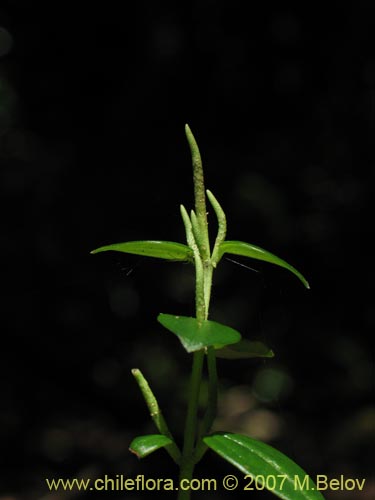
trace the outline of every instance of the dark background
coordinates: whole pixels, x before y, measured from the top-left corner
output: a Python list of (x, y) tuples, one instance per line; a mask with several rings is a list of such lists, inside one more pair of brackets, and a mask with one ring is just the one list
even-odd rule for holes
[[(191, 361), (174, 338), (155, 321), (159, 312), (194, 315), (193, 270), (189, 265), (112, 253), (90, 256), (89, 251), (103, 244), (136, 239), (185, 240), (178, 204), (193, 205), (190, 156), (184, 134), (184, 123), (189, 123), (201, 147), (207, 185), (222, 203), (228, 217), (228, 238), (251, 242), (282, 256), (307, 276), (312, 288), (307, 291), (292, 274), (270, 265), (239, 258), (235, 260), (252, 268), (246, 269), (224, 259), (214, 278), (211, 317), (239, 329), (244, 337), (264, 340), (276, 351), (274, 360), (219, 361), (221, 403), (217, 428), (239, 431), (261, 438), (288, 454), (310, 473), (368, 479), (364, 492), (327, 492), (327, 499), (372, 498), (375, 486), (371, 476), (374, 454), (374, 354), (371, 336), (374, 324), (372, 246), (365, 245), (373, 226), (369, 201), (372, 189), (375, 116), (375, 61), (370, 43), (375, 14), (370, 2), (349, 2), (333, 12), (312, 5), (275, 2), (262, 6), (240, 1), (144, 2), (128, 3), (2, 2), (0, 13), (0, 97), (1, 281), (2, 327), (0, 358), (0, 500), (96, 498), (93, 494), (48, 493), (44, 478), (116, 476), (176, 477), (176, 471), (163, 450), (140, 462), (126, 450), (133, 436), (155, 431), (129, 369), (136, 366), (147, 376), (179, 441), (184, 418), (186, 386)], [(236, 470), (209, 452), (196, 470), (199, 477), (221, 477)], [(108, 492), (110, 498), (151, 498), (155, 493)], [(217, 491), (216, 497), (233, 498), (234, 492)], [(253, 498), (271, 498), (271, 494), (261, 493)], [(201, 491), (195, 497), (212, 498)], [(212, 233), (216, 226), (210, 213)]]

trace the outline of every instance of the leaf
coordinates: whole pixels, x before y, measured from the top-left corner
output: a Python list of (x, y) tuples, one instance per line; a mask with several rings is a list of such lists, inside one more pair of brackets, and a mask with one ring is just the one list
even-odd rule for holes
[(151, 435), (146, 435), (137, 437), (132, 441), (130, 445), (129, 450), (133, 453), (139, 458), (143, 458), (147, 456), (157, 450), (161, 448), (169, 445), (173, 443), (172, 439), (164, 435), (158, 434), (153, 434)]
[[(264, 443), (239, 434), (225, 433), (216, 433), (203, 439), (206, 445), (223, 458), (236, 467), (243, 473), (254, 479), (259, 488), (264, 486), (277, 496), (285, 500), (325, 500), (319, 491), (317, 491), (316, 486), (306, 473), (294, 462), (288, 457), (272, 447)], [(255, 485), (253, 489), (258, 489)]]
[(159, 314), (157, 319), (168, 330), (177, 335), (183, 346), (189, 353), (197, 351), (209, 346), (213, 346), (217, 348), (236, 343), (240, 341), (241, 337), (240, 333), (232, 328), (221, 324), (217, 322), (208, 320), (203, 321), (201, 326), (196, 318), (182, 316), (178, 316), (166, 314)]
[(284, 268), (290, 271), (297, 276), (308, 290), (310, 287), (308, 282), (301, 273), (292, 266), (282, 259), (271, 253), (261, 248), (245, 242), (237, 241), (224, 241), (221, 245), (219, 251), (219, 260), (226, 253), (248, 257), (268, 262)]
[(270, 358), (274, 357), (273, 351), (260, 341), (250, 341), (246, 339), (242, 339), (242, 340), (235, 344), (221, 348), (216, 350), (216, 355), (218, 358), (229, 359), (242, 359), (260, 357), (266, 357)]
[(108, 251), (114, 251), (164, 259), (176, 261), (193, 261), (193, 252), (188, 246), (177, 242), (144, 240), (132, 241), (108, 245), (100, 247), (90, 252), (92, 254)]

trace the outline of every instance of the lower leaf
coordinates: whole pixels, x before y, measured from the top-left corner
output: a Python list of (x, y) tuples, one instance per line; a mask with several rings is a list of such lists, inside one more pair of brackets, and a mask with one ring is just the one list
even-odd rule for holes
[(136, 437), (131, 443), (129, 449), (134, 454), (139, 458), (143, 458), (147, 456), (160, 448), (165, 447), (173, 443), (172, 439), (164, 435), (158, 434), (148, 435), (140, 436)]
[(216, 433), (203, 439), (206, 445), (227, 461), (236, 467), (259, 485), (269, 490), (277, 496), (285, 500), (325, 500), (311, 479), (298, 465), (285, 455), (267, 444), (239, 434), (225, 433)]
[(260, 357), (266, 357), (270, 358), (275, 356), (272, 350), (268, 348), (265, 344), (259, 341), (250, 341), (246, 339), (241, 339), (238, 343), (221, 348), (216, 350), (216, 355), (218, 358), (229, 359), (242, 359)]

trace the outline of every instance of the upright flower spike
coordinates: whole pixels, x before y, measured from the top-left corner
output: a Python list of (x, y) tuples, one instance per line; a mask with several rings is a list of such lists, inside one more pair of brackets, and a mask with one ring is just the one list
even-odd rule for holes
[(206, 315), (206, 310), (204, 292), (204, 270), (199, 249), (198, 244), (195, 237), (193, 232), (192, 223), (184, 206), (180, 205), (181, 214), (185, 227), (187, 242), (191, 250), (193, 251), (196, 275), (196, 312), (198, 321), (201, 322), (205, 319)]
[(202, 163), (200, 152), (196, 141), (187, 123), (185, 126), (185, 131), (191, 152), (193, 168), (194, 191), (195, 199), (195, 211), (198, 223), (199, 233), (199, 237), (197, 243), (201, 247), (199, 248), (202, 258), (202, 260), (208, 262), (210, 255), (210, 249), (209, 242), (207, 218), (204, 179)]
[(211, 258), (212, 267), (216, 268), (218, 262), (220, 258), (219, 255), (220, 247), (224, 240), (225, 240), (227, 228), (226, 217), (224, 212), (221, 206), (214, 195), (213, 195), (211, 191), (207, 190), (207, 196), (216, 214), (218, 222), (218, 231), (214, 247)]
[[(145, 452), (144, 456), (157, 449), (161, 446), (165, 446), (167, 451), (175, 462), (178, 464), (182, 455), (176, 444), (164, 418), (158, 403), (147, 381), (139, 369), (132, 369), (132, 373), (137, 382), (148, 407), (152, 419), (161, 434), (154, 439), (149, 436), (148, 439), (148, 452)], [(161, 436), (168, 437), (167, 441), (165, 440), (160, 443)], [(138, 445), (135, 451), (137, 455), (137, 450), (143, 448)], [(145, 436), (141, 437), (144, 441)], [(150, 447), (150, 444), (155, 445)], [(157, 443), (158, 439), (159, 443)], [(144, 445), (143, 449), (145, 449)]]

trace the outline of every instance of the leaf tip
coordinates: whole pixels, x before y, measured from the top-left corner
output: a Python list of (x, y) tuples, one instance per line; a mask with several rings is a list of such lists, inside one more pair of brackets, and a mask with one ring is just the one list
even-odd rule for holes
[(142, 458), (140, 454), (135, 450), (132, 448), (130, 447), (128, 448), (130, 452), (136, 456), (139, 460)]
[(110, 250), (109, 246), (103, 246), (99, 247), (90, 251), (90, 254), (95, 254), (103, 252), (108, 250), (109, 248)]
[(307, 281), (305, 277), (301, 274), (296, 272), (297, 273), (295, 273), (300, 280), (303, 284), (306, 289), (309, 290), (311, 289), (309, 282)]

